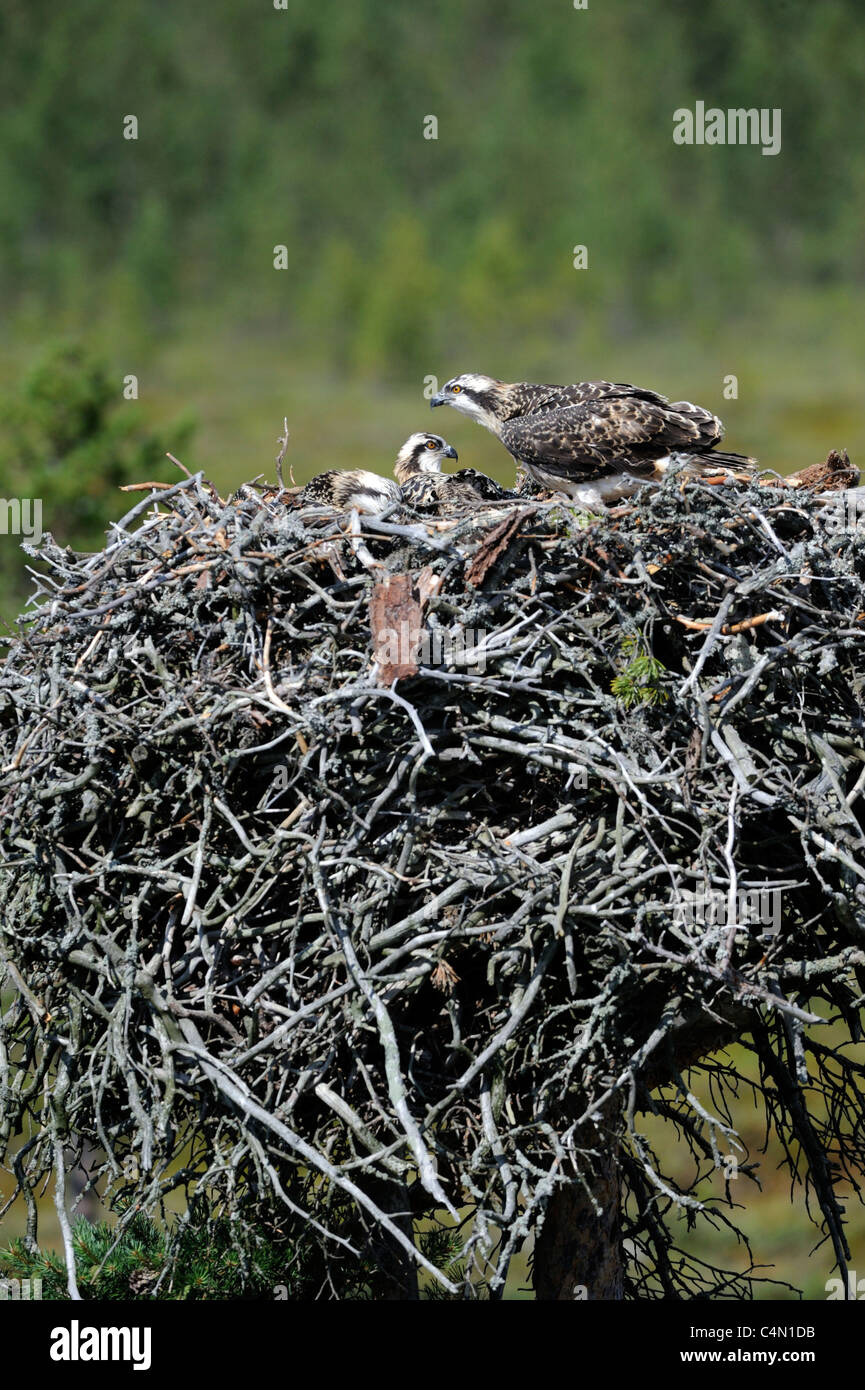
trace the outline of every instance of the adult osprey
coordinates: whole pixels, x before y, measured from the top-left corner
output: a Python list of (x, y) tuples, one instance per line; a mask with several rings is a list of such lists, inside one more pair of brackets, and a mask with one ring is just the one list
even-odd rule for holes
[(535, 481), (547, 489), (564, 492), (592, 510), (632, 494), (643, 482), (659, 482), (670, 464), (684, 459), (696, 475), (725, 473), (744, 480), (757, 462), (744, 456), (716, 450), (723, 436), (723, 424), (712, 412), (684, 401), (670, 403), (660, 394), (628, 384), (596, 381), (568, 385), (509, 383), (471, 372), (452, 378), (431, 400), (431, 406), (450, 405), (479, 422), (495, 434)]
[(464, 504), (476, 506), (486, 501), (503, 499), (509, 496), (494, 480), (473, 469), (462, 469), (452, 474), (442, 473), (442, 463), (445, 458), (459, 459), (456, 450), (437, 434), (416, 433), (407, 440), (398, 454), (394, 470), (404, 501), (415, 507)]

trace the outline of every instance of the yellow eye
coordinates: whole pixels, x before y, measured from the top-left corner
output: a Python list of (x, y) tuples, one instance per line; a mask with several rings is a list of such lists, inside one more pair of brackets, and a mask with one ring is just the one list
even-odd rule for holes
[(459, 393), (462, 391), (462, 387), (458, 385), (455, 385), (451, 387), (453, 393)]
[(426, 446), (427, 448), (433, 450), (437, 447), (435, 441), (429, 440)]

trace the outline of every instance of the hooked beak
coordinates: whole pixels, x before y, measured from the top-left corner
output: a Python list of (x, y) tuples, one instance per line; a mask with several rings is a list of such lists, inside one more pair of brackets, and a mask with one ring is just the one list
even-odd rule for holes
[(430, 407), (433, 408), (447, 404), (447, 400), (442, 391), (438, 391), (430, 400)]
[(451, 445), (447, 445), (443, 452), (443, 457), (451, 458), (458, 461), (458, 453)]

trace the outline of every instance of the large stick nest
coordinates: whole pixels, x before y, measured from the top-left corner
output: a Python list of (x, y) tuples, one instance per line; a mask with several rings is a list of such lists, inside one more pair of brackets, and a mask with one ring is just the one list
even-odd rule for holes
[[(736, 1146), (723, 1095), (739, 1083), (731, 1060), (711, 1059), (713, 1106), (681, 1072), (736, 1036), (759, 1057), (766, 1107), (843, 1266), (846, 1250), (837, 1182), (863, 1171), (861, 1068), (844, 1048), (820, 1042), (828, 1018), (856, 1041), (865, 955), (865, 751), (861, 691), (865, 657), (865, 539), (842, 511), (782, 488), (667, 484), (591, 524), (569, 505), (519, 503), (444, 522), (394, 510), (385, 520), (296, 509), (290, 495), (248, 486), (226, 503), (199, 476), (138, 504), (95, 556), (74, 555), (46, 538), (38, 550), (40, 605), (10, 643), (0, 671), (0, 927), (0, 1142), (35, 1231), (39, 1185), (90, 1146), (92, 1180), (129, 1220), (176, 1190), (201, 1193), (242, 1242), (265, 1227), (320, 1255), (321, 1296), (344, 1295), (361, 1267), (400, 1280), (413, 1260), (453, 1292), (501, 1294), (510, 1259), (537, 1227), (557, 1186), (593, 1183), (594, 1154), (616, 1145), (625, 1179), (626, 1291), (639, 1297), (747, 1294), (747, 1283), (678, 1254), (664, 1216), (682, 1206), (723, 1221), (723, 1197), (701, 1205), (664, 1175), (639, 1126), (647, 1107), (674, 1122), (706, 1174)], [(426, 631), (445, 638), (443, 661), (424, 665), (424, 647), (380, 658), (388, 617), (422, 616)], [(461, 1247), (411, 1238), (412, 1220), (457, 1221)]]

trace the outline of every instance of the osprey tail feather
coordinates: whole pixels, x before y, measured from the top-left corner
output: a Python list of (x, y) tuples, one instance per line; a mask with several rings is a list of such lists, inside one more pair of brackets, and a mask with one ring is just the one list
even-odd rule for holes
[(715, 464), (734, 467), (749, 472), (757, 468), (758, 459), (736, 453), (717, 450), (712, 450), (703, 456), (703, 461), (709, 469)]
[(714, 449), (701, 453), (690, 454), (685, 451), (675, 451), (656, 461), (654, 466), (656, 482), (660, 480), (673, 463), (685, 463), (685, 471), (683, 476), (704, 477), (710, 478), (714, 476), (748, 483), (753, 478), (758, 466), (758, 461), (754, 458), (736, 453)]

